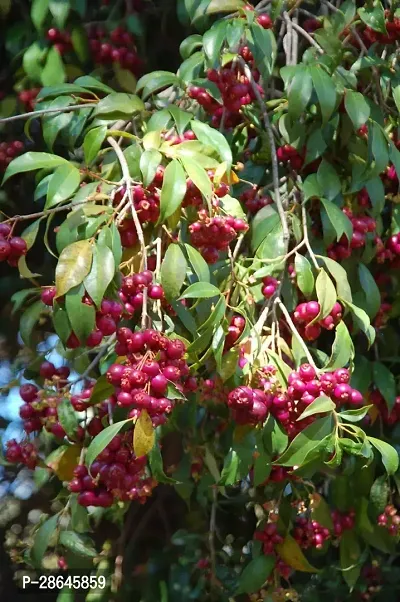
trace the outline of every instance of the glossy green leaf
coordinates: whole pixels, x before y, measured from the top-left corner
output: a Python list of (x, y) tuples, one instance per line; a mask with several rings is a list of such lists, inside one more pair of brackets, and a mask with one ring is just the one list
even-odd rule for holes
[(97, 553), (92, 540), (86, 536), (80, 534), (73, 531), (62, 531), (60, 535), (59, 542), (60, 544), (75, 554), (81, 556), (93, 558), (97, 556)]
[(96, 458), (119, 432), (125, 424), (133, 422), (131, 418), (113, 424), (107, 427), (97, 435), (91, 442), (87, 450), (85, 458), (85, 463), (89, 468)]
[(210, 298), (218, 296), (221, 294), (217, 287), (208, 282), (196, 282), (188, 287), (180, 297), (180, 299), (191, 299)]
[(78, 169), (70, 163), (59, 166), (54, 172), (49, 181), (46, 200), (45, 209), (48, 209), (70, 198), (75, 193), (79, 186), (80, 182), (80, 173)]
[(345, 90), (344, 101), (346, 111), (350, 118), (353, 124), (355, 130), (357, 130), (368, 121), (370, 114), (370, 108), (364, 97), (361, 93), (350, 90)]
[(214, 148), (219, 155), (222, 161), (225, 161), (227, 165), (227, 172), (230, 172), (232, 164), (232, 151), (224, 135), (214, 128), (211, 127), (207, 124), (196, 120), (191, 121), (191, 127), (199, 141), (208, 146)]
[(50, 86), (58, 84), (65, 82), (66, 78), (66, 74), (63, 62), (60, 54), (55, 47), (51, 47), (48, 51), (45, 64), (40, 74), (40, 79), (43, 86)]
[(288, 108), (289, 114), (293, 119), (297, 119), (305, 110), (310, 100), (312, 92), (312, 79), (310, 74), (308, 68), (303, 65), (297, 65), (295, 74), (288, 87)]
[(137, 85), (137, 91), (138, 93), (142, 91), (142, 97), (144, 100), (152, 94), (170, 86), (175, 85), (180, 85), (181, 81), (175, 74), (170, 72), (164, 71), (156, 71), (145, 75), (138, 80)]
[(97, 307), (100, 307), (103, 298), (106, 290), (113, 279), (115, 271), (115, 263), (113, 254), (110, 248), (107, 246), (99, 242), (93, 246), (93, 258), (90, 271), (84, 280), (85, 287), (89, 295)]
[(309, 68), (315, 90), (317, 95), (320, 107), (323, 123), (327, 122), (331, 116), (336, 106), (336, 89), (332, 79), (320, 65), (313, 65)]
[(206, 14), (211, 14), (223, 12), (235, 12), (240, 8), (244, 8), (245, 4), (244, 0), (211, 0), (206, 10)]
[(262, 555), (252, 559), (242, 572), (239, 578), (236, 594), (247, 593), (251, 593), (259, 591), (267, 580), (272, 572), (275, 565), (275, 557), (268, 555)]
[(320, 305), (320, 312), (318, 316), (318, 320), (325, 318), (331, 311), (337, 299), (336, 290), (331, 280), (325, 270), (321, 268), (316, 280), (316, 292), (318, 301)]
[(56, 24), (60, 29), (64, 29), (71, 7), (70, 0), (50, 0), (49, 5), (49, 9), (53, 17)]
[(93, 305), (89, 305), (83, 302), (84, 287), (81, 285), (71, 288), (67, 293), (65, 299), (65, 305), (70, 323), (73, 331), (76, 335), (83, 346), (93, 330), (95, 330), (95, 308)]
[(352, 531), (345, 530), (343, 533), (340, 540), (340, 564), (342, 571), (342, 575), (350, 590), (352, 590), (359, 578), (361, 570), (361, 563), (360, 559), (361, 553), (360, 545), (356, 534)]
[(367, 312), (370, 318), (373, 319), (379, 311), (381, 303), (381, 295), (378, 287), (376, 283), (374, 278), (369, 270), (364, 264), (360, 263), (358, 267), (358, 273), (362, 289), (365, 295), (365, 300)]
[(23, 341), (26, 346), (30, 347), (32, 344), (32, 335), (34, 327), (38, 321), (41, 314), (46, 309), (42, 301), (36, 301), (25, 310), (20, 319), (20, 334)]
[(50, 169), (56, 168), (62, 165), (69, 165), (69, 162), (65, 159), (56, 155), (40, 152), (28, 152), (18, 157), (11, 162), (7, 168), (3, 179), (3, 183), (16, 174), (45, 168)]
[(379, 0), (374, 0), (374, 2), (365, 7), (360, 7), (358, 10), (358, 14), (364, 23), (375, 31), (377, 31), (383, 34), (387, 34), (385, 22), (385, 15), (383, 6)]
[(228, 486), (233, 485), (237, 482), (238, 478), (239, 457), (236, 451), (231, 449), (225, 457), (223, 467), (221, 473), (221, 478), (219, 484)]
[(58, 522), (59, 518), (58, 513), (48, 519), (40, 526), (35, 535), (33, 544), (31, 552), (31, 557), (34, 564), (37, 568), (41, 568), (43, 558), (50, 543), (50, 541), (57, 527)]
[(314, 400), (302, 413), (298, 419), (297, 417), (297, 421), (303, 420), (305, 418), (312, 415), (317, 414), (329, 412), (335, 410), (335, 405), (329, 397), (322, 395)]
[(107, 130), (107, 126), (104, 125), (91, 129), (86, 135), (83, 142), (83, 146), (85, 159), (86, 163), (89, 165), (95, 160), (105, 139)]
[(307, 258), (300, 254), (296, 253), (295, 258), (295, 265), (296, 279), (297, 285), (303, 294), (308, 298), (312, 293), (314, 289), (314, 278), (310, 263)]
[(48, 13), (49, 9), (49, 0), (33, 0), (31, 7), (30, 13), (31, 19), (37, 30), (41, 29), (44, 23)]
[(350, 241), (352, 237), (353, 229), (352, 224), (350, 220), (344, 212), (336, 205), (334, 203), (323, 198), (320, 199), (320, 200), (331, 224), (336, 234), (336, 240), (338, 241), (344, 233), (349, 241)]
[(210, 202), (212, 194), (212, 184), (209, 178), (205, 169), (197, 164), (195, 161), (188, 157), (182, 155), (180, 159), (186, 172), (188, 176), (199, 190), (208, 202)]
[(395, 474), (397, 472), (399, 465), (399, 456), (397, 451), (389, 444), (379, 439), (372, 437), (368, 437), (368, 441), (380, 452), (382, 457), (382, 461), (388, 474), (391, 475)]
[(354, 357), (354, 345), (347, 327), (343, 321), (340, 321), (336, 328), (335, 337), (332, 348), (331, 356), (328, 363), (323, 368), (327, 370), (334, 370), (346, 366)]
[(163, 222), (174, 213), (181, 205), (187, 189), (185, 173), (179, 161), (174, 158), (167, 166), (165, 170), (161, 192), (160, 203), (160, 212), (159, 223)]
[(136, 95), (125, 93), (113, 93), (100, 100), (96, 106), (93, 114), (97, 116), (101, 115), (103, 116), (111, 114), (116, 114), (124, 116), (128, 116), (141, 111), (145, 108), (142, 102)]
[(209, 267), (199, 251), (190, 245), (185, 243), (185, 249), (187, 253), (189, 261), (199, 281), (206, 282), (210, 282), (210, 272)]
[(179, 295), (181, 289), (186, 277), (187, 263), (186, 259), (179, 245), (174, 243), (169, 245), (161, 266), (161, 283), (163, 287), (166, 298), (170, 301), (175, 301)]
[(323, 159), (318, 169), (317, 176), (318, 185), (323, 193), (323, 196), (331, 202), (341, 191), (341, 182), (337, 173), (334, 167), (330, 163)]
[(307, 427), (294, 438), (284, 453), (278, 459), (275, 463), (284, 466), (295, 466), (302, 465), (309, 454), (320, 445), (322, 441), (332, 433), (334, 428), (333, 416), (329, 415), (317, 420)]
[(154, 179), (158, 167), (161, 163), (162, 159), (162, 154), (158, 151), (153, 149), (149, 149), (142, 154), (140, 158), (140, 170), (142, 174), (143, 178), (143, 182), (145, 186), (148, 186)]

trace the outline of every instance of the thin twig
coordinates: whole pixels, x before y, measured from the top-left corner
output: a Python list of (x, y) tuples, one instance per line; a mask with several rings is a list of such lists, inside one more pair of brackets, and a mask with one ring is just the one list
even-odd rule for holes
[(218, 494), (217, 487), (214, 485), (212, 493), (213, 499), (211, 509), (210, 521), (209, 528), (209, 538), (208, 536), (209, 543), (211, 566), (211, 581), (212, 585), (216, 586), (216, 557), (215, 542), (216, 522), (217, 500)]
[[(133, 182), (129, 172), (129, 167), (125, 157), (118, 143), (112, 138), (108, 136), (107, 140), (114, 150), (120, 163), (123, 177), (126, 186), (130, 208), (131, 208), (132, 216), (136, 230), (142, 254), (142, 265), (144, 270), (147, 270), (147, 259), (146, 246), (143, 231), (134, 203), (131, 184)], [(141, 320), (142, 328), (146, 328), (147, 322), (147, 289), (145, 288), (143, 292), (142, 321)]]
[(48, 114), (55, 113), (64, 113), (73, 111), (78, 110), (84, 108), (94, 108), (95, 105), (92, 103), (86, 103), (78, 105), (72, 105), (67, 107), (61, 108), (46, 109), (42, 109), (35, 111), (28, 112), (23, 114), (11, 116), (9, 117), (0, 119), (0, 124), (12, 122), (18, 120), (23, 120), (27, 119), (31, 117), (36, 117)]
[(42, 217), (55, 213), (59, 212), (80, 206), (86, 204), (87, 200), (77, 203), (70, 203), (66, 205), (53, 208), (30, 214), (24, 215), (16, 215), (4, 221), (3, 223), (6, 223), (14, 221), (20, 221)]
[(251, 70), (245, 61), (241, 57), (237, 57), (244, 70), (245, 74), (251, 85), (260, 108), (263, 117), (264, 125), (268, 135), (271, 152), (272, 172), (274, 188), (274, 199), (277, 206), (278, 212), (282, 226), (282, 233), (284, 244), (284, 251), (287, 252), (289, 243), (290, 236), (286, 214), (281, 201), (280, 192), (279, 169), (274, 136), (270, 120), (264, 103), (257, 85), (253, 77)]
[(285, 317), (287, 323), (292, 333), (298, 341), (302, 348), (305, 354), (310, 365), (313, 366), (317, 373), (319, 370), (315, 364), (311, 354), (304, 341), (297, 330), (291, 318), (289, 313), (280, 298), (276, 298), (274, 303), (279, 306), (281, 310)]
[(291, 24), (293, 28), (294, 29), (302, 35), (310, 44), (316, 48), (316, 49), (320, 54), (324, 54), (324, 51), (318, 43), (313, 39), (311, 35), (295, 22), (291, 21)]

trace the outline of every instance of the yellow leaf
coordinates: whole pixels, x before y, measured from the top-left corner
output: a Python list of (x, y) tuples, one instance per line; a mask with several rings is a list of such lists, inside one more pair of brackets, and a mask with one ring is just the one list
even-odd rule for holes
[(297, 570), (304, 572), (315, 573), (321, 572), (319, 570), (312, 566), (304, 556), (300, 547), (296, 541), (291, 535), (287, 535), (283, 543), (276, 545), (276, 550), (286, 564)]
[(133, 446), (136, 457), (146, 456), (153, 447), (155, 438), (155, 434), (151, 419), (146, 410), (143, 410), (135, 424), (133, 442)]
[(73, 477), (73, 471), (79, 462), (79, 460), (81, 449), (79, 445), (75, 444), (66, 449), (62, 455), (56, 458), (48, 463), (49, 468), (51, 468), (61, 481), (70, 481)]
[(368, 414), (371, 420), (371, 425), (373, 425), (379, 415), (379, 412), (376, 406), (375, 405), (371, 405), (373, 406), (368, 410)]
[(88, 240), (81, 240), (73, 243), (64, 248), (60, 255), (56, 269), (55, 279), (56, 283), (57, 297), (62, 296), (75, 286), (82, 283), (84, 279), (88, 274), (91, 268), (93, 251), (92, 246)]

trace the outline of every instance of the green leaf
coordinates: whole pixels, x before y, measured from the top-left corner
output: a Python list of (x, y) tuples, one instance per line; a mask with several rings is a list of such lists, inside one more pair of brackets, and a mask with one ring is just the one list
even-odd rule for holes
[(276, 462), (277, 465), (288, 466), (300, 466), (303, 464), (310, 452), (320, 445), (325, 438), (332, 434), (334, 426), (332, 415), (329, 415), (317, 420), (307, 427), (294, 438), (282, 456), (280, 456)]
[(250, 27), (250, 30), (253, 41), (249, 40), (249, 45), (255, 59), (255, 62), (263, 78), (264, 84), (267, 82), (273, 71), (277, 52), (277, 46), (274, 34), (271, 29), (263, 29), (257, 22), (253, 22)]
[(90, 56), (90, 52), (87, 33), (85, 29), (82, 25), (78, 25), (72, 29), (71, 34), (71, 43), (74, 50), (78, 58), (81, 63), (86, 63)]
[(107, 126), (105, 125), (103, 126), (97, 127), (90, 130), (86, 135), (83, 142), (83, 147), (86, 164), (89, 165), (95, 160), (98, 154), (106, 136), (107, 130)]
[(178, 107), (174, 105), (170, 105), (168, 108), (168, 112), (172, 117), (175, 123), (178, 135), (182, 135), (188, 125), (193, 118), (193, 114), (183, 110)]
[(389, 444), (379, 439), (372, 437), (368, 437), (368, 441), (381, 453), (382, 459), (383, 464), (389, 476), (396, 473), (398, 469), (399, 465), (399, 457), (397, 451)]
[(365, 295), (365, 299), (367, 312), (370, 319), (374, 318), (378, 312), (380, 308), (381, 302), (381, 295), (378, 287), (376, 283), (374, 278), (369, 270), (364, 264), (360, 263), (358, 267), (358, 273), (362, 289)]
[(179, 245), (174, 243), (169, 245), (161, 266), (161, 283), (166, 297), (168, 301), (175, 301), (179, 295), (181, 289), (186, 277), (187, 264), (186, 259)]
[(43, 86), (50, 86), (58, 84), (65, 82), (66, 78), (66, 74), (63, 62), (60, 54), (55, 47), (51, 47), (48, 51), (46, 59), (46, 62), (40, 75), (41, 82)]
[(352, 224), (350, 220), (342, 210), (336, 205), (332, 202), (321, 198), (320, 200), (327, 215), (336, 233), (336, 240), (339, 240), (344, 233), (349, 241), (351, 240), (353, 231)]
[(376, 387), (382, 394), (386, 402), (389, 412), (390, 413), (394, 406), (396, 401), (396, 384), (394, 376), (392, 372), (381, 362), (375, 361), (372, 365), (373, 381)]
[(75, 554), (82, 556), (89, 557), (93, 558), (97, 556), (97, 552), (91, 539), (81, 534), (77, 533), (73, 531), (62, 531), (59, 540), (59, 544), (63, 546)]
[(213, 26), (204, 33), (202, 43), (205, 54), (212, 67), (219, 58), (220, 51), (225, 39), (226, 31), (227, 31), (228, 21), (220, 20), (213, 24)]
[(169, 217), (180, 207), (186, 192), (186, 180), (185, 173), (179, 161), (174, 158), (167, 166), (165, 170), (161, 192), (160, 201), (160, 212), (159, 223), (163, 223)]
[(223, 357), (223, 361), (221, 367), (218, 372), (221, 377), (223, 382), (225, 382), (235, 374), (238, 365), (239, 355), (239, 349), (235, 348), (232, 348), (225, 353)]
[(90, 527), (88, 513), (87, 509), (79, 504), (77, 500), (77, 495), (71, 495), (70, 499), (71, 519), (71, 529), (79, 533), (86, 533), (90, 531)]
[(310, 100), (312, 92), (312, 79), (308, 68), (303, 65), (296, 66), (296, 71), (293, 78), (292, 78), (288, 87), (288, 112), (292, 119), (297, 119), (305, 110)]
[(314, 288), (314, 278), (312, 270), (310, 263), (307, 258), (300, 254), (296, 253), (295, 258), (295, 265), (296, 279), (297, 285), (302, 293), (308, 298), (312, 293)]
[(85, 291), (83, 285), (82, 285), (71, 288), (67, 293), (65, 299), (65, 305), (70, 323), (73, 331), (76, 335), (83, 346), (89, 336), (95, 328), (95, 322), (96, 314), (94, 306), (84, 303), (82, 299)]
[(93, 258), (91, 268), (89, 273), (84, 280), (85, 287), (89, 295), (97, 307), (99, 307), (106, 291), (114, 276), (115, 270), (115, 263), (113, 254), (110, 248), (104, 244), (96, 243), (93, 248)]
[(93, 247), (88, 240), (81, 240), (73, 243), (63, 249), (60, 255), (56, 269), (55, 277), (57, 293), (57, 297), (62, 296), (72, 288), (82, 282), (88, 274), (91, 268), (93, 251)]
[(85, 463), (89, 468), (96, 458), (119, 432), (124, 425), (128, 423), (132, 423), (132, 419), (130, 418), (125, 420), (115, 423), (109, 426), (99, 433), (91, 442), (87, 450), (85, 458)]
[(37, 30), (41, 30), (47, 16), (49, 8), (49, 0), (33, 0), (30, 13), (31, 19), (33, 23)]
[(227, 215), (230, 215), (234, 217), (246, 220), (246, 215), (242, 208), (242, 207), (239, 201), (229, 195), (225, 195), (225, 196), (219, 199), (219, 205)]
[(145, 186), (148, 186), (154, 179), (158, 167), (161, 163), (162, 159), (162, 154), (158, 151), (153, 149), (149, 149), (142, 154), (140, 158), (140, 170), (142, 174), (143, 178), (143, 182)]
[(344, 420), (348, 422), (352, 422), (356, 423), (363, 419), (367, 414), (372, 405), (368, 405), (370, 406), (366, 406), (352, 410), (345, 410), (339, 413), (339, 416)]
[(336, 89), (332, 79), (320, 65), (311, 65), (309, 68), (315, 90), (319, 101), (322, 118), (323, 123), (327, 123), (335, 108), (336, 104)]
[(261, 244), (274, 230), (280, 223), (280, 218), (276, 211), (269, 205), (268, 205), (257, 212), (252, 222), (252, 234), (251, 245), (253, 250), (256, 250)]
[(352, 90), (346, 89), (344, 96), (344, 102), (346, 111), (350, 118), (353, 124), (355, 130), (357, 130), (368, 121), (370, 114), (370, 108), (364, 97), (361, 93)]
[(223, 466), (221, 474), (221, 478), (219, 484), (228, 486), (233, 485), (237, 482), (238, 479), (239, 457), (236, 451), (231, 449), (225, 457)]
[(25, 310), (21, 317), (20, 322), (20, 334), (23, 341), (26, 346), (30, 347), (32, 344), (32, 332), (34, 327), (38, 321), (40, 316), (45, 309), (45, 305), (40, 301), (36, 301)]
[(305, 557), (298, 543), (291, 535), (287, 535), (283, 543), (277, 544), (276, 549), (279, 555), (284, 561), (287, 564), (298, 571), (314, 573), (321, 572), (312, 566)]
[(316, 414), (330, 412), (335, 409), (335, 405), (329, 397), (323, 395), (313, 400), (314, 401), (305, 409), (297, 420), (298, 421), (302, 420), (307, 417)]
[(156, 71), (145, 75), (138, 80), (136, 89), (138, 93), (142, 90), (142, 97), (144, 101), (147, 98), (153, 93), (174, 85), (181, 85), (181, 80), (173, 73), (165, 71)]
[(236, 594), (247, 593), (251, 593), (259, 591), (267, 580), (272, 572), (275, 565), (275, 557), (268, 555), (261, 555), (252, 559), (242, 572), (239, 578)]
[(94, 112), (95, 116), (117, 115), (125, 116), (129, 116), (135, 113), (142, 111), (144, 108), (143, 102), (136, 95), (125, 93), (112, 93), (101, 100), (96, 106)]
[(56, 24), (60, 29), (64, 29), (70, 10), (70, 0), (50, 0), (49, 4), (49, 8), (51, 13), (54, 18)]
[(80, 173), (78, 169), (70, 163), (62, 165), (55, 170), (49, 181), (46, 200), (45, 209), (48, 209), (70, 198), (75, 193), (79, 186), (80, 182)]
[(325, 263), (326, 267), (334, 279), (335, 279), (338, 297), (347, 302), (351, 304), (352, 298), (351, 289), (349, 284), (346, 270), (338, 263), (331, 259), (327, 257), (317, 256), (317, 258), (322, 260)]
[(208, 265), (202, 256), (197, 249), (186, 243), (184, 246), (187, 253), (189, 261), (199, 281), (208, 282), (210, 281), (210, 271)]
[(202, 36), (198, 34), (194, 34), (189, 36), (180, 44), (179, 51), (183, 60), (185, 60), (190, 57), (194, 50), (202, 46)]
[(31, 551), (31, 557), (34, 564), (36, 568), (41, 568), (43, 558), (50, 543), (50, 540), (54, 533), (57, 527), (59, 518), (58, 513), (45, 521), (39, 528), (34, 537), (34, 542)]
[(68, 437), (73, 439), (76, 433), (76, 430), (79, 424), (74, 408), (73, 408), (69, 399), (62, 399), (61, 403), (57, 406), (58, 418), (61, 425)]
[(3, 183), (11, 177), (19, 173), (45, 168), (48, 169), (56, 168), (65, 164), (70, 165), (70, 163), (65, 159), (56, 155), (40, 152), (28, 152), (13, 160), (8, 166), (3, 179)]
[(157, 480), (157, 482), (168, 484), (173, 484), (177, 482), (165, 474), (163, 466), (163, 462), (159, 444), (156, 442), (151, 451), (149, 452), (148, 457), (151, 473), (153, 478)]
[(105, 93), (107, 94), (114, 93), (114, 90), (105, 84), (94, 77), (85, 75), (80, 77), (75, 80), (74, 84), (81, 86), (90, 90), (93, 90)]
[(230, 173), (232, 165), (232, 153), (231, 148), (224, 135), (214, 128), (210, 127), (208, 124), (195, 120), (191, 121), (191, 127), (196, 135), (197, 139), (205, 145), (214, 148), (219, 155), (222, 161), (226, 162), (227, 166), (227, 173)]
[(316, 292), (318, 301), (320, 305), (320, 312), (317, 318), (319, 321), (329, 315), (337, 299), (336, 290), (331, 280), (326, 272), (323, 268), (320, 268), (320, 271), (317, 277), (316, 282)]
[(57, 301), (53, 301), (53, 322), (56, 334), (58, 335), (61, 341), (65, 344), (71, 334), (72, 328), (69, 321), (66, 309), (61, 305), (58, 304)]
[(334, 370), (346, 366), (354, 357), (354, 345), (344, 321), (340, 321), (336, 328), (335, 337), (332, 348), (331, 356), (328, 363), (324, 367), (325, 370)]
[(386, 475), (382, 475), (375, 480), (371, 488), (370, 493), (370, 501), (374, 511), (378, 514), (383, 512), (387, 504), (390, 493), (390, 489), (388, 481), (388, 477)]
[(343, 577), (351, 592), (359, 578), (361, 570), (361, 563), (360, 561), (361, 551), (358, 539), (354, 531), (345, 530), (343, 533), (340, 540), (340, 564)]
[(27, 245), (27, 250), (31, 249), (34, 244), (38, 234), (40, 226), (41, 221), (42, 217), (33, 222), (22, 232), (21, 236), (25, 241)]
[(331, 202), (341, 191), (341, 182), (337, 173), (333, 166), (324, 159), (323, 159), (318, 169), (317, 176), (317, 181), (320, 188), (323, 193), (324, 198), (325, 197)]
[(211, 0), (211, 1), (206, 10), (206, 14), (212, 14), (222, 12), (234, 12), (241, 8), (245, 6), (244, 0)]
[(189, 177), (205, 198), (209, 204), (212, 196), (212, 184), (210, 178), (209, 178), (205, 169), (197, 164), (195, 161), (185, 156), (181, 156), (180, 159)]
[(88, 405), (95, 405), (107, 399), (114, 394), (115, 390), (113, 385), (108, 382), (106, 375), (103, 375), (98, 378), (92, 391), (90, 399), (88, 401)]
[(358, 9), (358, 14), (363, 22), (374, 30), (379, 32), (383, 34), (387, 34), (385, 22), (385, 17), (384, 10), (382, 5), (379, 1), (375, 0), (372, 5), (366, 7), (362, 7)]
[(219, 289), (215, 286), (208, 282), (196, 282), (188, 287), (180, 297), (180, 299), (198, 299), (211, 298), (217, 296), (221, 294)]

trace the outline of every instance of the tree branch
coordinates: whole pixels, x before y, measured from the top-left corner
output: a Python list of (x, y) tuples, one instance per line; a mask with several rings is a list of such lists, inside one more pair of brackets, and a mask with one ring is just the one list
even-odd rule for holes
[(48, 114), (55, 113), (64, 113), (73, 111), (78, 110), (84, 108), (94, 108), (94, 103), (85, 103), (78, 105), (73, 105), (66, 107), (62, 108), (44, 109), (29, 112), (22, 114), (0, 119), (0, 124), (4, 124), (18, 120), (23, 120), (28, 119), (31, 117), (36, 117)]

